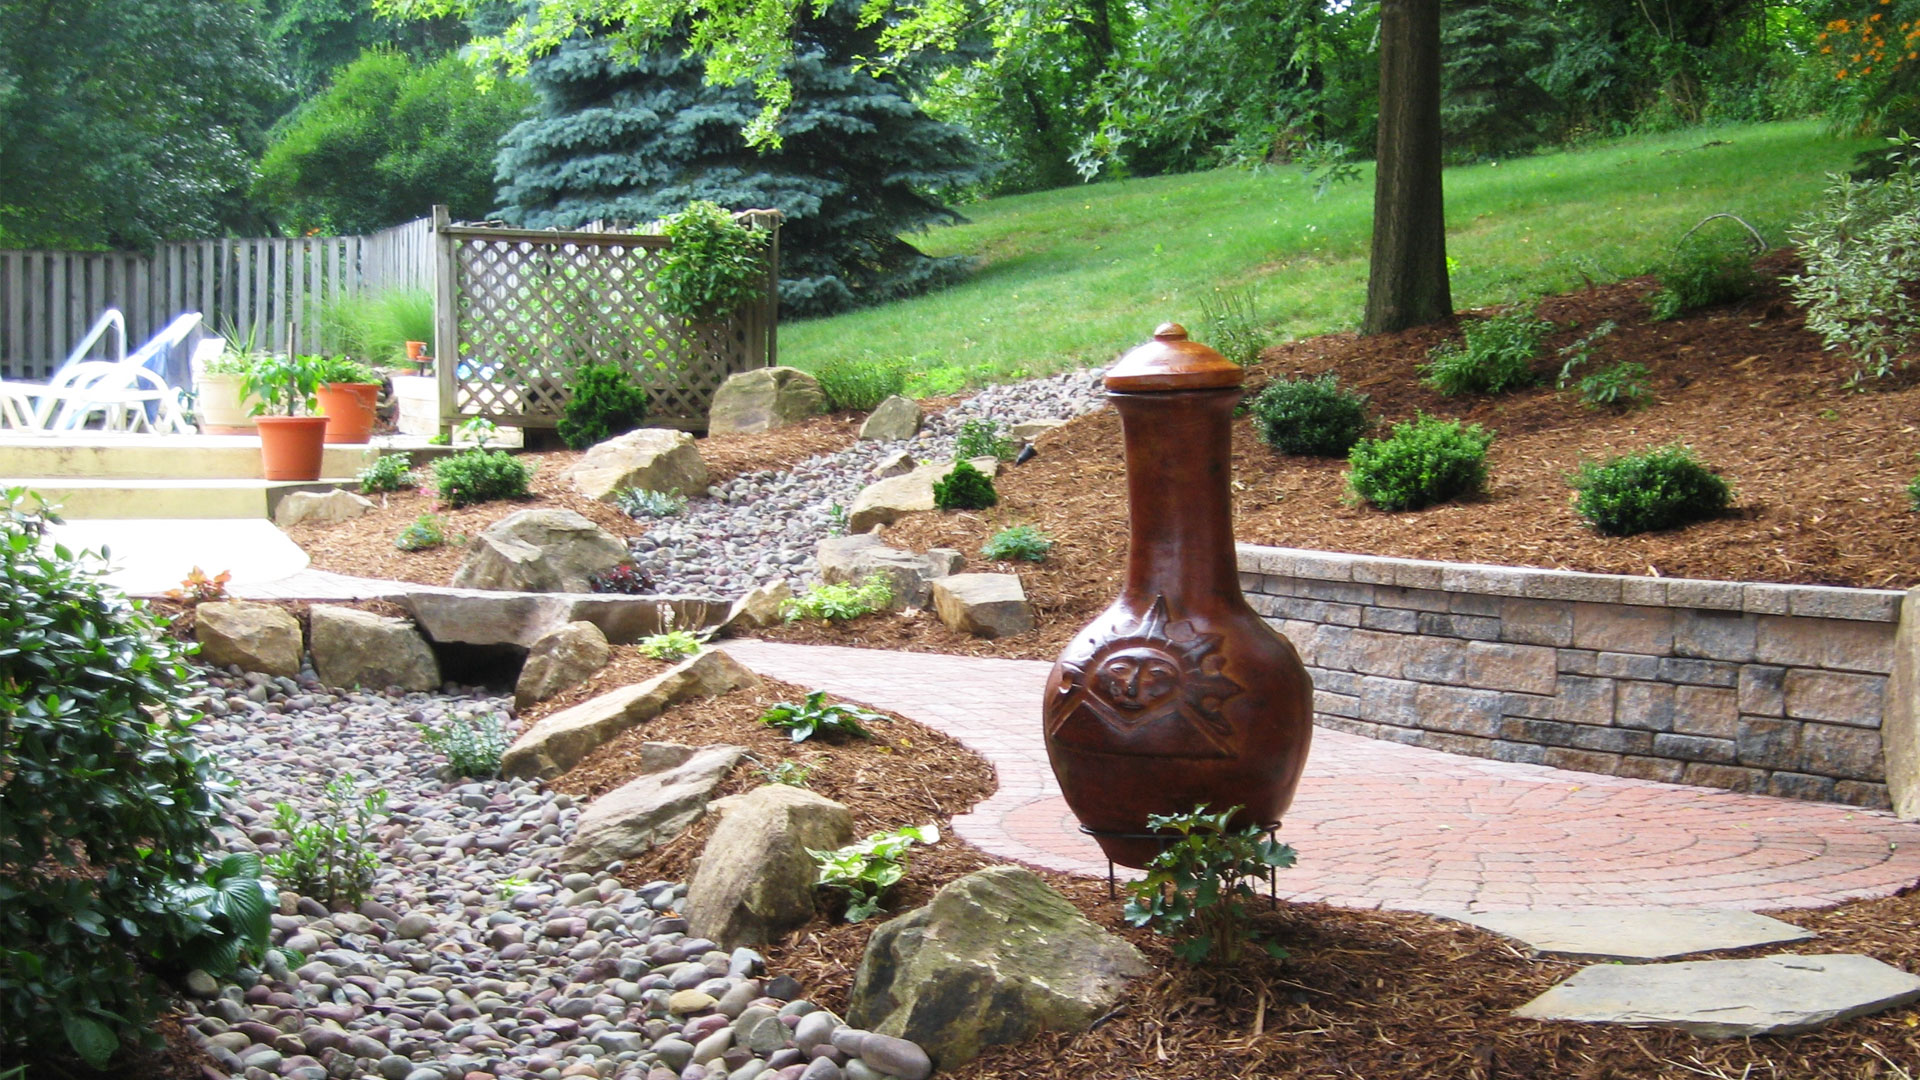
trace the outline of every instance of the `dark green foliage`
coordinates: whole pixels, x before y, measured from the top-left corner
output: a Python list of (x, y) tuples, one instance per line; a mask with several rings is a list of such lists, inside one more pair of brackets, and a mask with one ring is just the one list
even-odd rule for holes
[(793, 106), (780, 126), (781, 149), (763, 154), (748, 150), (740, 131), (761, 110), (747, 86), (705, 86), (701, 61), (685, 57), (685, 37), (675, 37), (629, 58), (615, 59), (606, 40), (575, 38), (533, 63), (529, 77), (540, 98), (535, 115), (512, 130), (497, 163), (505, 215), (517, 225), (567, 227), (595, 220), (651, 221), (703, 198), (732, 209), (777, 208), (786, 215), (781, 232), (781, 301), (787, 314), (825, 313), (917, 293), (952, 280), (966, 269), (962, 259), (926, 257), (899, 236), (960, 217), (930, 192), (963, 188), (984, 176), (977, 150), (958, 128), (931, 120), (913, 106), (901, 78), (853, 71), (855, 57), (879, 55), (875, 27), (856, 29), (859, 3), (839, 0), (817, 18), (803, 11), (797, 32)]
[(357, 473), (361, 494), (374, 494), (392, 492), (414, 488), (419, 482), (418, 475), (412, 470), (408, 454), (384, 454)]
[(1356, 495), (1377, 508), (1390, 511), (1413, 510), (1483, 490), (1486, 478), (1485, 453), (1494, 437), (1479, 425), (1443, 420), (1422, 414), (1412, 421), (1395, 424), (1388, 438), (1359, 440), (1349, 453), (1349, 484)]
[(1753, 267), (1754, 246), (1746, 237), (1721, 234), (1710, 236), (1697, 232), (1679, 245), (1656, 274), (1661, 287), (1648, 299), (1653, 319), (1660, 322), (1703, 308), (1745, 299), (1753, 294), (1758, 279)]
[(1551, 8), (1531, 0), (1452, 0), (1442, 5), (1441, 42), (1443, 96), (1442, 117), (1445, 145), (1450, 156), (1461, 160), (1507, 155), (1531, 149), (1541, 143), (1557, 120), (1557, 103), (1535, 80), (1533, 72), (1545, 62), (1553, 49), (1556, 32), (1550, 21)]
[(1590, 408), (1607, 407), (1624, 410), (1647, 404), (1653, 393), (1646, 383), (1649, 372), (1645, 366), (1634, 362), (1620, 362), (1602, 368), (1580, 379), (1578, 385), (1582, 402)]
[(936, 507), (943, 511), (984, 509), (995, 505), (998, 500), (991, 479), (968, 461), (963, 459), (956, 462), (952, 470), (934, 483), (933, 491)]
[(500, 80), (485, 93), (478, 88), (472, 68), (455, 55), (425, 65), (394, 51), (369, 51), (336, 75), (332, 84), (276, 126), (254, 190), (286, 227), (302, 232), (316, 228), (331, 233), (367, 233), (428, 215), (434, 203), (447, 203), (455, 220), (485, 218), (494, 204), (493, 158), (498, 141), (529, 107), (532, 95), (517, 81)]
[(1553, 324), (1534, 317), (1530, 310), (1519, 308), (1481, 320), (1466, 320), (1462, 326), (1464, 344), (1448, 342), (1434, 348), (1421, 369), (1424, 383), (1447, 397), (1470, 393), (1495, 394), (1534, 384), (1541, 378), (1531, 367), (1545, 337), (1553, 331)]
[(1239, 962), (1247, 944), (1255, 944), (1277, 959), (1289, 955), (1277, 943), (1262, 939), (1253, 929), (1247, 904), (1257, 898), (1256, 890), (1274, 870), (1295, 866), (1296, 854), (1290, 846), (1276, 842), (1259, 824), (1231, 825), (1239, 806), (1210, 815), (1205, 804), (1192, 811), (1173, 815), (1149, 815), (1148, 830), (1168, 834), (1172, 840), (1147, 864), (1145, 877), (1126, 886), (1130, 898), (1122, 913), (1131, 926), (1152, 926), (1156, 933), (1177, 938), (1173, 953), (1192, 964), (1213, 958), (1226, 965)]
[(1022, 560), (1034, 562), (1042, 562), (1054, 543), (1044, 532), (1032, 525), (1016, 525), (1001, 530), (993, 535), (981, 549), (982, 557), (991, 560)]
[(232, 853), (209, 866), (197, 880), (168, 882), (166, 903), (200, 929), (175, 956), (166, 958), (178, 972), (199, 969), (217, 977), (230, 976), (242, 962), (256, 963), (263, 958), (269, 945), (270, 917), (278, 898), (269, 893), (261, 882), (262, 863), (254, 853)]
[(199, 686), (182, 644), (165, 633), (165, 622), (101, 582), (97, 563), (41, 536), (45, 516), (16, 488), (0, 505), (0, 695), (0, 928), (0, 1058), (51, 1061), (73, 1053), (99, 1069), (125, 1044), (158, 1042), (149, 1023), (165, 1006), (143, 957), (167, 966), (253, 925), (237, 895), (228, 921), (207, 904), (168, 901), (198, 879), (201, 854), (212, 849), (222, 783), (191, 735), (197, 716), (185, 703)]
[(973, 418), (962, 422), (956, 434), (955, 456), (960, 459), (991, 457), (1004, 461), (1013, 458), (1019, 450), (1019, 443), (1014, 439), (1002, 436), (1000, 422), (991, 419)]
[(734, 219), (731, 213), (711, 201), (694, 201), (684, 211), (662, 218), (662, 234), (673, 241), (655, 278), (655, 298), (665, 313), (690, 320), (708, 322), (720, 321), (764, 295), (767, 278), (766, 255), (770, 233)]
[(1573, 509), (1603, 535), (1623, 536), (1678, 527), (1720, 515), (1733, 499), (1731, 489), (1723, 479), (1696, 460), (1684, 446), (1676, 445), (1618, 457), (1599, 464), (1585, 461), (1570, 482), (1578, 494)]
[(1251, 403), (1249, 410), (1262, 441), (1284, 454), (1333, 457), (1345, 456), (1371, 425), (1367, 395), (1341, 389), (1335, 376), (1329, 373), (1312, 379), (1277, 379), (1269, 383)]
[(619, 364), (590, 364), (579, 368), (568, 388), (568, 399), (558, 426), (559, 438), (571, 449), (582, 450), (642, 426), (649, 406), (647, 394)]
[(434, 481), (441, 501), (453, 508), (489, 501), (522, 498), (527, 496), (532, 467), (506, 452), (476, 449), (440, 460), (434, 467)]
[(468, 40), (467, 26), (457, 17), (391, 19), (376, 12), (366, 0), (270, 0), (265, 6), (271, 17), (267, 36), (284, 58), (284, 66), (302, 97), (318, 93), (341, 70), (369, 49), (395, 49), (423, 67), (453, 51)]
[(387, 795), (383, 788), (361, 795), (355, 775), (348, 771), (338, 775), (324, 787), (322, 807), (316, 821), (306, 821), (291, 803), (277, 803), (275, 828), (287, 837), (280, 851), (266, 859), (266, 868), (280, 886), (336, 909), (353, 907), (365, 899), (379, 866), (377, 854), (371, 848), (374, 820), (383, 815)]
[(907, 364), (897, 359), (853, 358), (831, 359), (814, 372), (829, 411), (854, 411), (869, 412), (889, 397), (901, 394), (907, 382)]

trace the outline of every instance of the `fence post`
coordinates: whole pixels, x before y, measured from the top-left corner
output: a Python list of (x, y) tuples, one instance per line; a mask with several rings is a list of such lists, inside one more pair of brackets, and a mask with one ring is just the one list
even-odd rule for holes
[(436, 204), (432, 209), (430, 240), (432, 259), (431, 285), (434, 311), (434, 356), (440, 431), (450, 439), (456, 411), (454, 396), (456, 384), (455, 369), (459, 361), (458, 346), (458, 313), (455, 299), (457, 266), (455, 248), (456, 240), (445, 232), (450, 223), (448, 206)]

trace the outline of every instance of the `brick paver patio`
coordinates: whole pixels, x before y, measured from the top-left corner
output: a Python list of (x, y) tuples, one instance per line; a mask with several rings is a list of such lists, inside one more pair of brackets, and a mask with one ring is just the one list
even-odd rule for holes
[[(1442, 753), (1318, 729), (1305, 777), (1280, 835), (1300, 852), (1299, 866), (1280, 875), (1282, 896), (1350, 906), (1426, 910), (1676, 906), (1754, 909), (1819, 906), (1854, 898), (1888, 895), (1920, 879), (1920, 826), (1857, 808), (1634, 780)], [(724, 648), (756, 672), (911, 717), (952, 736), (994, 763), (999, 791), (953, 823), (960, 836), (996, 856), (1074, 873), (1104, 876), (1108, 866), (1062, 802), (1040, 739), (1039, 713), (1048, 663), (745, 641), (724, 642)]]

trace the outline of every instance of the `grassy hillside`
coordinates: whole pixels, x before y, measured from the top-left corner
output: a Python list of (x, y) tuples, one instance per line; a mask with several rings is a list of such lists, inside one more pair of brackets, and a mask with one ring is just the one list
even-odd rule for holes
[[(1198, 325), (1201, 299), (1214, 289), (1256, 288), (1258, 312), (1280, 339), (1356, 327), (1363, 306), (1373, 183), (1370, 165), (1361, 178), (1317, 200), (1297, 169), (1230, 170), (1084, 186), (983, 202), (964, 208), (972, 223), (937, 230), (918, 239), (931, 254), (969, 254), (981, 262), (970, 281), (941, 293), (833, 318), (783, 324), (781, 362), (809, 369), (837, 356), (909, 357), (921, 394), (1107, 361), (1168, 318)], [(1825, 183), (1825, 173), (1846, 168), (1866, 141), (1831, 138), (1811, 121), (1712, 128), (1613, 142), (1576, 151), (1447, 170), (1445, 180), (1455, 308), (1464, 310), (1643, 273), (1685, 230), (1710, 213), (1732, 211), (1756, 223), (1776, 245)]]

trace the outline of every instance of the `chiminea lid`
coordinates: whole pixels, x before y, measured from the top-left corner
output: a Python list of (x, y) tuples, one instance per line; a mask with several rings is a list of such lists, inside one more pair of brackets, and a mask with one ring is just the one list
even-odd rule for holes
[(1164, 323), (1156, 330), (1153, 340), (1131, 349), (1109, 370), (1103, 382), (1107, 390), (1119, 392), (1165, 391), (1225, 388), (1242, 385), (1244, 372), (1208, 345), (1188, 340), (1186, 328), (1177, 323)]

